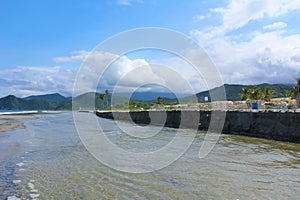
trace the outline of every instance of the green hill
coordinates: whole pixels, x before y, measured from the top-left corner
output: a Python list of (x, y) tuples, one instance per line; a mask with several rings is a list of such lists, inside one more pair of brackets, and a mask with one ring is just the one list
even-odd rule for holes
[[(0, 99), (0, 109), (3, 110), (58, 110), (58, 108), (61, 102), (55, 101), (49, 101), (41, 99), (29, 99), (29, 100), (16, 97), (12, 95), (10, 95)], [(65, 109), (67, 108), (62, 108)]]
[(66, 97), (65, 97), (57, 93), (52, 94), (38, 95), (34, 95), (23, 98), (27, 100), (35, 99), (39, 99), (51, 101), (63, 101), (71, 99)]
[[(245, 87), (253, 88), (255, 86), (253, 85), (247, 85), (229, 84), (225, 84), (224, 83), (224, 88), (222, 88), (223, 86), (217, 87), (209, 91), (204, 91), (196, 94), (197, 99), (196, 100), (195, 96), (191, 96), (185, 97), (180, 99), (180, 102), (193, 102), (197, 101), (200, 102), (204, 102), (206, 96), (207, 98), (208, 96), (208, 100), (211, 101), (210, 94), (213, 94), (215, 99), (212, 100), (221, 100), (236, 101), (240, 100), (239, 96), (238, 95), (239, 93), (243, 93), (242, 88)], [(280, 94), (284, 94), (286, 90), (293, 90), (293, 86), (289, 85), (279, 84), (270, 84), (265, 83), (257, 85), (263, 91), (266, 86), (269, 86), (276, 91), (277, 97), (282, 97), (282, 95)], [(226, 99), (219, 95), (223, 89), (224, 89), (225, 89), (226, 95)]]

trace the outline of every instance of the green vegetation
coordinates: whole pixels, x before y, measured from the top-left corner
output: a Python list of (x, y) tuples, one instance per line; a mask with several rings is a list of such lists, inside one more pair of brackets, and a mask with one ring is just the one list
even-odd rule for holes
[(266, 86), (264, 89), (264, 93), (258, 86), (254, 86), (252, 89), (248, 87), (245, 87), (241, 90), (243, 90), (243, 93), (241, 94), (239, 94), (240, 100), (245, 101), (255, 101), (262, 100), (269, 101), (273, 98), (276, 97), (276, 93), (274, 89), (273, 90), (270, 86)]
[(294, 88), (293, 92), (294, 98), (298, 99), (299, 97), (300, 99), (300, 78), (297, 79), (297, 84)]
[(16, 96), (10, 95), (9, 96), (1, 98), (0, 101), (0, 109), (3, 110), (71, 110), (71, 103), (68, 104), (67, 102), (72, 102), (69, 100), (58, 101), (50, 100), (46, 100), (38, 98), (25, 99), (14, 97)]
[(292, 98), (294, 96), (294, 92), (289, 90), (286, 90), (285, 93), (283, 93), (280, 95), (286, 98)]
[[(205, 97), (208, 97), (209, 103), (210, 101), (223, 100), (233, 101), (237, 101), (241, 100), (239, 94), (243, 94), (244, 93), (243, 88), (248, 88), (253, 89), (255, 86), (253, 85), (246, 85), (228, 84), (224, 84), (224, 86), (217, 87), (208, 91), (204, 91), (196, 94), (197, 98), (196, 101), (201, 102), (205, 102)], [(290, 85), (278, 84), (264, 84), (266, 83), (257, 85), (257, 87), (261, 89), (261, 91), (265, 91), (265, 89), (268, 85), (274, 92), (273, 95), (278, 94), (273, 97), (282, 97), (286, 90), (290, 90), (289, 91), (294, 89), (294, 87)], [(192, 96), (188, 96), (181, 99), (180, 98), (180, 102), (187, 103), (194, 102), (196, 97)], [(225, 97), (220, 96), (222, 90), (225, 90), (226, 94), (226, 99), (223, 98)], [(211, 95), (214, 96), (214, 99), (211, 99)]]
[(163, 98), (161, 97), (157, 97), (157, 104), (162, 105), (163, 105)]

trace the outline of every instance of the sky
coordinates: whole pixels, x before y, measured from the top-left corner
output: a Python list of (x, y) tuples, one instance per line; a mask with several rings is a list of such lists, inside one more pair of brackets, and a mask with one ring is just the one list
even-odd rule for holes
[[(300, 1), (296, 0), (191, 0), (187, 1), (177, 0), (172, 1), (160, 0), (68, 0), (63, 1), (53, 0), (0, 0), (0, 97), (12, 94), (20, 97), (57, 92), (66, 96), (71, 96), (76, 76), (84, 60), (99, 44), (117, 34), (133, 29), (147, 27), (154, 27), (165, 28), (176, 31), (185, 35), (198, 43), (212, 60), (224, 83), (239, 84), (280, 83), (293, 84), (300, 74)], [(140, 66), (155, 62), (181, 69), (184, 78), (194, 85), (196, 91), (204, 90), (203, 82), (191, 71), (178, 59), (174, 58), (168, 54), (155, 51), (146, 51), (121, 55), (112, 55), (108, 52), (103, 52), (98, 55), (97, 62), (102, 62), (107, 56), (119, 58), (103, 79), (100, 90), (112, 88), (121, 77)], [(123, 80), (121, 87), (125, 91), (127, 86), (136, 87), (141, 85), (143, 77), (154, 77), (155, 70), (144, 68), (133, 78)], [(171, 76), (163, 78), (170, 84), (179, 85), (177, 81), (170, 81), (175, 78)], [(158, 88), (148, 86), (153, 90)]]

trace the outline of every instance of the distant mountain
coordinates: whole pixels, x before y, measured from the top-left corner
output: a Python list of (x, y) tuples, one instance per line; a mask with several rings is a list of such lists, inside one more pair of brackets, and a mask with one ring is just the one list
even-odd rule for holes
[[(124, 97), (116, 96), (114, 95), (113, 99), (113, 103), (111, 97), (113, 96), (109, 95), (108, 95), (107, 99), (105, 96), (104, 100), (99, 99), (99, 97), (100, 93), (90, 92), (87, 93), (83, 94), (78, 96), (73, 99), (73, 109), (77, 110), (80, 109), (94, 109), (94, 108), (98, 109), (102, 109), (107, 107), (106, 106), (111, 104), (112, 101), (113, 106), (114, 105), (121, 104), (129, 102), (129, 99)], [(93, 108), (93, 104), (95, 107)]]
[[(213, 100), (226, 100), (220, 95), (223, 92), (219, 92), (223, 90), (222, 86), (213, 89), (209, 91), (204, 91), (196, 94), (197, 99), (195, 99), (195, 96), (191, 96), (185, 97), (180, 99), (180, 102), (195, 102), (196, 100), (199, 102), (203, 102), (205, 101), (205, 97), (208, 97), (209, 102), (211, 99), (210, 94), (213, 94), (214, 98)], [(224, 88), (226, 93), (226, 99), (229, 101), (236, 101), (240, 100), (239, 95), (237, 94), (243, 93), (243, 88), (246, 87), (252, 88), (255, 86), (253, 85), (246, 85), (228, 84), (224, 84)], [(266, 86), (269, 86), (276, 91), (277, 97), (282, 97), (282, 94), (284, 94), (286, 90), (293, 90), (293, 86), (292, 85), (278, 84), (270, 84), (265, 83), (257, 85), (263, 92)]]
[[(12, 95), (7, 96), (0, 99), (0, 110), (72, 110), (72, 105), (74, 110), (83, 109), (100, 109), (105, 108), (107, 104), (110, 104), (111, 100), (111, 95), (110, 95), (102, 100), (99, 99), (99, 93), (89, 92), (76, 97), (72, 100), (57, 93), (53, 94), (39, 95), (35, 96), (31, 96), (24, 98), (19, 98)], [(173, 93), (155, 93), (141, 93), (132, 95), (130, 101), (142, 103), (149, 103), (156, 102), (158, 96), (162, 97), (164, 103), (173, 103), (178, 102), (178, 100)], [(223, 87), (218, 87), (208, 91), (204, 91), (196, 94), (196, 95), (179, 98), (179, 102), (183, 103), (190, 102), (204, 102), (206, 96), (208, 100), (211, 101), (210, 94), (213, 94), (214, 98), (213, 100), (226, 100), (219, 95)], [(225, 84), (224, 87), (226, 94), (227, 100), (233, 101), (240, 100), (238, 94), (242, 92), (242, 87), (249, 87), (253, 89), (254, 85), (239, 85)], [(284, 94), (286, 90), (292, 90), (293, 86), (289, 85), (277, 84), (272, 84), (272, 85), (264, 83), (257, 86), (264, 90), (265, 86), (269, 86), (276, 91), (278, 97), (281, 97), (281, 94)], [(128, 98), (120, 96), (114, 96), (112, 105), (123, 104), (129, 102)], [(95, 107), (91, 106), (95, 104)]]
[(174, 99), (176, 98), (175, 94), (171, 93), (164, 92), (134, 92), (130, 98), (133, 101), (150, 101), (152, 102), (157, 100), (157, 97), (160, 97), (168, 99)]
[[(61, 102), (55, 101), (49, 101), (41, 99), (29, 99), (29, 100), (16, 97), (12, 95), (11, 95), (1, 98), (0, 99), (0, 109), (3, 110), (58, 110), (58, 108)], [(61, 108), (64, 109), (68, 109), (66, 108)]]
[(35, 99), (39, 99), (51, 101), (63, 101), (71, 99), (66, 97), (65, 97), (57, 93), (52, 94), (38, 95), (27, 96), (29, 97), (23, 98), (27, 100)]

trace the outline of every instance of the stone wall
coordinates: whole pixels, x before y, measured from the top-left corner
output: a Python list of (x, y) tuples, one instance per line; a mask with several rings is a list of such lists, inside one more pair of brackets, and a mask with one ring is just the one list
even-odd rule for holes
[[(251, 136), (277, 140), (300, 143), (300, 113), (294, 112), (259, 112), (221, 111), (137, 111), (135, 112), (96, 112), (97, 116), (110, 119), (129, 121), (132, 121), (138, 124), (144, 124), (157, 125), (174, 128), (188, 128), (202, 130), (214, 130), (214, 127), (217, 127), (216, 130), (220, 130), (224, 133)], [(212, 116), (213, 118), (212, 123), (210, 123)], [(217, 128), (221, 126), (221, 130)]]

